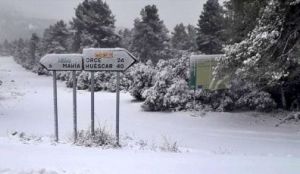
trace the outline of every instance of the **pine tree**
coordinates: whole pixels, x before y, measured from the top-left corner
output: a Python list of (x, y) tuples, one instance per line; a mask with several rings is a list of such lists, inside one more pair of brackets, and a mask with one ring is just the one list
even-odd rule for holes
[(188, 46), (189, 50), (194, 51), (198, 50), (197, 49), (197, 42), (196, 40), (197, 36), (197, 32), (196, 28), (192, 25), (188, 25), (187, 27), (188, 41)]
[(226, 34), (226, 39), (227, 43), (235, 43), (240, 42), (245, 39), (246, 39), (247, 35), (254, 29), (258, 22), (258, 20), (261, 15), (262, 9), (266, 6), (267, 0), (229, 0), (224, 3), (225, 9), (225, 22), (226, 30), (225, 28)]
[(70, 49), (71, 45), (70, 47), (69, 41), (71, 36), (71, 34), (68, 28), (67, 29), (67, 25), (63, 20), (59, 21), (55, 24), (50, 26), (50, 27), (45, 30), (43, 38), (43, 50), (44, 54), (47, 53), (67, 53)]
[[(221, 78), (225, 74), (233, 79), (237, 79), (255, 84), (256, 87), (272, 92), (277, 98), (281, 98), (282, 107), (286, 106), (285, 100), (286, 92), (300, 84), (299, 79), (294, 76), (299, 70), (299, 56), (294, 56), (293, 52), (299, 43), (300, 38), (299, 34), (300, 22), (300, 12), (296, 9), (300, 9), (300, 3), (293, 3), (293, 1), (284, 2), (280, 0), (270, 0), (257, 24), (255, 28), (247, 38), (241, 42), (227, 47), (226, 52), (226, 56), (219, 60), (216, 70), (216, 78)], [(297, 95), (294, 92), (291, 97)]]
[(79, 49), (85, 47), (103, 47), (101, 48), (110, 47), (114, 47), (119, 46), (120, 41), (120, 37), (115, 33), (115, 24), (114, 26), (115, 21), (114, 17), (107, 3), (100, 0), (85, 0), (81, 3), (80, 3), (76, 9), (75, 14), (76, 16), (71, 23), (72, 27), (76, 32), (76, 36), (77, 42), (75, 48)]
[(169, 39), (167, 34), (168, 32), (162, 20), (160, 20), (157, 7), (154, 5), (149, 5), (142, 9), (141, 13), (141, 18), (136, 19), (134, 23), (133, 35), (133, 39), (131, 49), (144, 63), (148, 60), (152, 60), (154, 64), (157, 63), (159, 59), (163, 59), (167, 58), (166, 52), (169, 48)]
[(186, 28), (182, 23), (180, 24), (179, 24), (174, 27), (174, 31), (172, 33), (171, 44), (172, 42), (172, 47), (179, 50), (187, 50), (189, 49), (189, 45), (188, 45), (189, 40), (187, 39), (189, 39), (188, 34), (186, 30)]
[(0, 55), (3, 56), (4, 55), (4, 51), (2, 43), (0, 43)]
[(120, 46), (123, 48), (128, 49), (126, 50), (130, 50), (130, 46), (132, 43), (132, 30), (125, 28), (127, 29), (121, 30), (119, 31), (119, 35), (120, 35), (122, 39), (121, 40)]
[(198, 22), (197, 35), (197, 41), (198, 49), (204, 53), (207, 54), (215, 54), (222, 53), (222, 45), (224, 41), (223, 35), (224, 29), (224, 23), (223, 10), (219, 3), (218, 4), (218, 0), (208, 0), (204, 6), (203, 11)]
[(8, 42), (9, 41), (5, 39), (2, 46), (4, 56), (5, 55), (11, 55), (12, 53), (12, 47), (10, 43)]
[(24, 65), (26, 61), (28, 51), (26, 47), (26, 45), (27, 43), (21, 38), (15, 42), (15, 48), (13, 54), (14, 59), (15, 57), (16, 62), (22, 64), (20, 65)]
[(36, 33), (33, 33), (29, 42), (29, 56), (27, 62), (28, 65), (31, 70), (35, 64), (36, 65), (38, 63), (40, 56), (40, 39)]

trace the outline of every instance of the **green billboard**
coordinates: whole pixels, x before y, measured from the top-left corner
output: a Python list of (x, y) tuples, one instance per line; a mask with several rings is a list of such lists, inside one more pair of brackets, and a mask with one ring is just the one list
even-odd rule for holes
[(225, 81), (223, 80), (217, 80), (213, 79), (213, 74), (214, 68), (217, 64), (216, 59), (217, 58), (224, 55), (192, 55), (190, 58), (190, 78), (189, 82), (190, 88), (195, 89), (200, 89), (198, 88), (204, 89), (208, 89), (212, 90), (221, 89), (225, 88)]

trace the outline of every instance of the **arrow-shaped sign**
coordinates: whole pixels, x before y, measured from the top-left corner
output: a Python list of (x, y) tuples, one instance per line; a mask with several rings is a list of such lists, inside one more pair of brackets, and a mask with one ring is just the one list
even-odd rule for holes
[(47, 70), (52, 71), (56, 71), (54, 70), (61, 71), (81, 71), (82, 69), (82, 54), (48, 54), (43, 57), (42, 57), (40, 61), (41, 65), (45, 67)]
[(89, 71), (119, 71), (119, 72), (127, 70), (129, 67), (133, 65), (136, 61), (135, 57), (131, 54), (125, 49), (121, 48), (89, 48), (83, 50), (83, 59), (84, 65), (83, 69)]

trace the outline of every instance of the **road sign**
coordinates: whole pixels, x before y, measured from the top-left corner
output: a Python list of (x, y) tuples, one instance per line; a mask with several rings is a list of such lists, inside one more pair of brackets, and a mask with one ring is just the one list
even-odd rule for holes
[(40, 62), (47, 70), (52, 71), (81, 71), (82, 69), (82, 54), (48, 54), (41, 58)]
[(83, 69), (87, 71), (116, 71), (121, 72), (126, 70), (136, 62), (136, 58), (125, 49), (121, 48), (89, 48), (83, 50), (83, 59), (84, 65)]
[(48, 54), (41, 58), (40, 63), (43, 66), (48, 70), (53, 72), (53, 82), (54, 108), (54, 112), (55, 134), (55, 140), (57, 143), (59, 139), (58, 134), (58, 115), (57, 94), (57, 88), (56, 75), (56, 71), (74, 71), (72, 72), (73, 80), (73, 112), (74, 134), (74, 142), (76, 142), (77, 138), (77, 108), (76, 83), (77, 85), (76, 76), (76, 71), (81, 71), (83, 67), (82, 66), (82, 54)]

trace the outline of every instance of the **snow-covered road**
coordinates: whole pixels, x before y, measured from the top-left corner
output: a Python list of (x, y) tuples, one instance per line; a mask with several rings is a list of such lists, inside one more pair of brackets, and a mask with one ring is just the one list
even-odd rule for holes
[[(300, 172), (300, 124), (290, 124), (277, 127), (273, 126), (280, 120), (258, 113), (207, 113), (205, 117), (191, 117), (189, 112), (159, 113), (143, 112), (140, 107), (140, 103), (134, 103), (131, 96), (125, 93), (121, 93), (121, 135), (128, 135), (137, 139), (142, 139), (148, 142), (159, 144), (165, 136), (172, 141), (177, 141), (180, 147), (190, 149), (188, 153), (167, 153), (130, 150), (103, 150), (92, 148), (84, 148), (61, 144), (54, 146), (50, 143), (34, 144), (24, 144), (8, 138), (8, 132), (17, 131), (40, 136), (48, 136), (53, 134), (53, 115), (52, 78), (31, 73), (15, 63), (11, 57), (0, 57), (0, 79), (3, 83), (0, 88), (0, 173), (40, 173), (45, 169), (45, 173), (102, 173), (171, 173), (230, 173), (287, 174)], [(72, 136), (72, 90), (65, 87), (64, 82), (58, 82), (59, 122), (59, 131), (61, 139), (65, 140)], [(99, 92), (95, 94), (96, 102), (96, 122), (105, 126), (114, 131), (115, 111), (115, 93)], [(90, 122), (90, 95), (88, 91), (78, 91), (78, 123), (79, 129), (88, 129)]]

